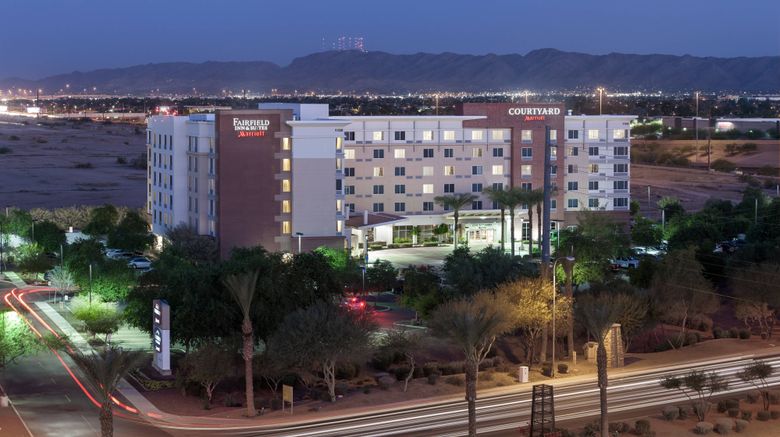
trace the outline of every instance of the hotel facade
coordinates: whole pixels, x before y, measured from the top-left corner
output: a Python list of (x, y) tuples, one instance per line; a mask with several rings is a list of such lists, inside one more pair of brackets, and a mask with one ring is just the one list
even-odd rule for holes
[[(544, 148), (550, 145), (550, 181), (554, 189), (550, 215), (552, 230), (575, 224), (578, 212), (589, 208), (627, 221), (630, 201), (630, 121), (636, 117), (619, 115), (569, 116), (561, 104), (467, 103), (458, 107), (454, 116), (329, 116), (327, 104), (261, 104), (258, 110), (230, 111), (184, 116), (154, 116), (148, 120), (147, 144), (149, 164), (147, 203), (155, 234), (162, 236), (175, 225), (187, 224), (201, 233), (216, 237), (223, 257), (234, 247), (260, 244), (272, 251), (308, 250), (322, 245), (357, 249), (360, 242), (420, 242), (434, 238), (435, 226), (453, 224), (453, 214), (434, 201), (437, 196), (471, 192), (476, 198), (460, 212), (464, 237), (471, 241), (498, 244), (501, 239), (500, 210), (486, 197), (485, 190), (515, 187), (530, 190), (544, 187)], [(539, 222), (530, 230), (526, 205), (516, 211), (516, 239), (521, 240), (537, 236)]]

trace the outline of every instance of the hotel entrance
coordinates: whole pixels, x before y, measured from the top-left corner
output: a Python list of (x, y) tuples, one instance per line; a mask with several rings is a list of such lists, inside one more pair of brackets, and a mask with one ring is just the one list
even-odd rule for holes
[(494, 243), (494, 235), (495, 233), (493, 228), (486, 228), (480, 227), (476, 228), (470, 227), (468, 229), (468, 238), (469, 242)]

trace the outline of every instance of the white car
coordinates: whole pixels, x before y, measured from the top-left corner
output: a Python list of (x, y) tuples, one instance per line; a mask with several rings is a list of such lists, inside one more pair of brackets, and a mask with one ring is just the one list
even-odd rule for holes
[(130, 252), (119, 249), (106, 249), (106, 257), (110, 259), (129, 259), (134, 257), (134, 254)]
[(611, 260), (611, 264), (620, 268), (626, 269), (631, 268), (638, 268), (640, 260), (632, 257), (628, 258), (621, 258), (623, 257)]
[(149, 269), (151, 266), (151, 262), (148, 258), (144, 257), (134, 257), (128, 262), (128, 266), (137, 269)]

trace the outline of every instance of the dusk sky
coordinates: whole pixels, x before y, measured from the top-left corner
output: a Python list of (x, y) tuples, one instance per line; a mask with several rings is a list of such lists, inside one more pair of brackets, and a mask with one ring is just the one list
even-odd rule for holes
[(540, 47), (599, 54), (612, 52), (682, 54), (723, 57), (780, 55), (780, 0), (723, 1), (719, 0), (658, 0), (643, 4), (622, 0), (589, 1), (457, 0), (438, 1), (424, 0), (305, 0), (276, 2), (241, 0), (136, 0), (130, 1), (46, 0), (4, 1), (0, 13), (0, 77), (38, 78), (58, 73), (159, 62), (218, 60), (222, 61), (269, 60), (283, 65), (296, 57), (321, 50), (322, 37), (329, 41), (340, 35), (364, 36), (367, 50), (397, 53), (434, 52), (523, 54)]

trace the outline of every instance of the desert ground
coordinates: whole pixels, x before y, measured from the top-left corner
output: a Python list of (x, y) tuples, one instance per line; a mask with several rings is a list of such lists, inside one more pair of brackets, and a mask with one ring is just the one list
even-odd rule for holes
[(98, 205), (108, 203), (136, 208), (143, 207), (145, 200), (145, 169), (132, 166), (134, 160), (139, 160), (145, 153), (145, 126), (114, 123), (108, 124), (100, 123), (4, 116), (0, 116), (0, 208), (11, 206), (27, 209), (35, 207), (50, 208), (78, 205)]

